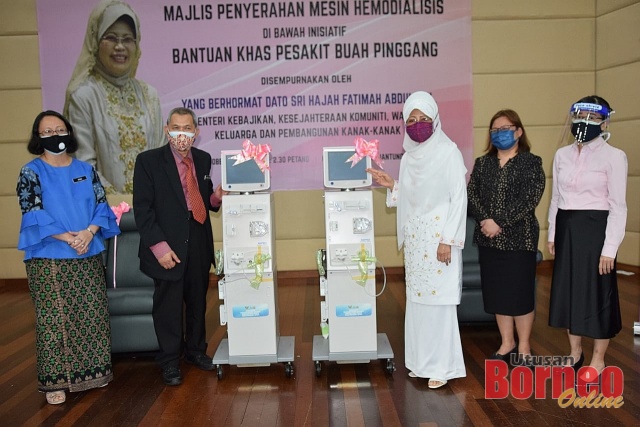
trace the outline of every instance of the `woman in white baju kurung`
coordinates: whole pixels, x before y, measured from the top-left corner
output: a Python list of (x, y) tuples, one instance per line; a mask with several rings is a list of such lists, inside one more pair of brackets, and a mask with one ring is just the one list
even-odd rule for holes
[(401, 161), (399, 181), (395, 181), (384, 171), (369, 169), (376, 182), (388, 188), (387, 206), (397, 206), (397, 225), (398, 247), (403, 247), (406, 279), (405, 364), (411, 377), (429, 378), (429, 388), (439, 388), (449, 380), (466, 376), (457, 317), (457, 306), (460, 302), (462, 279), (462, 250), (465, 238), (467, 204), (465, 175), (466, 171), (462, 156), (456, 145), (442, 131), (436, 102), (427, 92), (416, 92), (406, 100), (403, 111), (406, 128), (403, 146), (405, 153)]

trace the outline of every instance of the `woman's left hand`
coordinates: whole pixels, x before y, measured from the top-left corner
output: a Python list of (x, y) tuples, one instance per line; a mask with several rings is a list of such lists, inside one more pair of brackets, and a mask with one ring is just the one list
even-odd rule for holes
[(486, 219), (480, 222), (481, 230), (482, 234), (489, 238), (493, 238), (502, 232), (501, 227), (492, 219)]
[(451, 262), (451, 246), (443, 243), (438, 244), (437, 253), (437, 260), (444, 263), (448, 266)]
[(88, 250), (90, 243), (94, 236), (90, 231), (85, 229), (75, 232), (69, 232), (74, 237), (68, 243), (76, 252), (79, 256), (86, 254)]
[(613, 272), (614, 264), (614, 258), (612, 258), (604, 256), (600, 256), (599, 263), (599, 274), (602, 275), (611, 273), (612, 270)]

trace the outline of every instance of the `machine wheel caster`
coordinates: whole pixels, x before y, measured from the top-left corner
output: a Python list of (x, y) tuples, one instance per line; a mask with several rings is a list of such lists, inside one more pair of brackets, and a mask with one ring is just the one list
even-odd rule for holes
[(291, 378), (293, 376), (294, 372), (294, 367), (292, 363), (290, 362), (288, 362), (285, 366), (285, 374), (287, 378)]
[(391, 359), (387, 359), (386, 369), (389, 374), (394, 374), (392, 373), (396, 370), (394, 361)]
[(315, 368), (316, 376), (319, 377), (320, 377), (322, 370), (322, 363), (318, 361), (316, 361), (315, 364)]
[(217, 365), (216, 368), (217, 374), (217, 378), (220, 380), (222, 380), (224, 376), (224, 374), (223, 369), (221, 365)]

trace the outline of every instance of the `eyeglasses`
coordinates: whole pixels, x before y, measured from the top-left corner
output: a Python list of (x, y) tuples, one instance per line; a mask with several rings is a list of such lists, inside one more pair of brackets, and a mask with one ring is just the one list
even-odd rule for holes
[(136, 44), (136, 40), (130, 36), (120, 37), (113, 35), (107, 35), (103, 36), (101, 40), (106, 42), (114, 46), (121, 44), (128, 48), (134, 47)]
[(61, 136), (69, 135), (68, 134), (68, 130), (62, 127), (59, 127), (55, 129), (56, 130), (48, 128), (38, 134), (43, 137), (50, 137), (54, 135), (55, 134)]
[(570, 114), (572, 121), (576, 122), (577, 121), (583, 121), (591, 122), (597, 124), (601, 124), (604, 120), (601, 114), (596, 113), (584, 111), (577, 111)]
[(517, 126), (515, 125), (506, 125), (499, 128), (493, 128), (488, 131), (492, 134), (497, 133), (497, 132), (511, 129), (513, 127), (517, 128)]
[(417, 118), (413, 117), (409, 117), (411, 118), (407, 119), (406, 124), (408, 126), (410, 126), (419, 122), (429, 122), (432, 120), (428, 117), (424, 116), (422, 117)]

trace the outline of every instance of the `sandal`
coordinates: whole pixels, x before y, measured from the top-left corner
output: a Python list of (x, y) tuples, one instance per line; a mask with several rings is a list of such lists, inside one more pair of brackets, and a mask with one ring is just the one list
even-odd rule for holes
[(447, 384), (447, 380), (443, 380), (432, 378), (433, 379), (429, 379), (428, 386), (431, 389), (437, 389)]
[[(596, 380), (599, 385), (601, 378), (602, 373), (606, 367), (606, 365), (600, 370), (599, 370), (591, 366), (587, 366), (587, 368), (593, 368), (591, 369), (587, 369), (579, 376), (579, 380), (583, 382), (584, 383), (596, 383)], [(596, 373), (595, 381), (591, 379), (591, 374), (595, 369)], [(576, 384), (578, 383), (578, 379), (576, 379)]]
[(64, 403), (66, 400), (66, 395), (65, 391), (61, 390), (57, 391), (51, 392), (46, 392), (46, 399), (49, 404), (56, 405)]
[(417, 378), (417, 376), (414, 372), (410, 371), (409, 370), (408, 376), (411, 378)]

